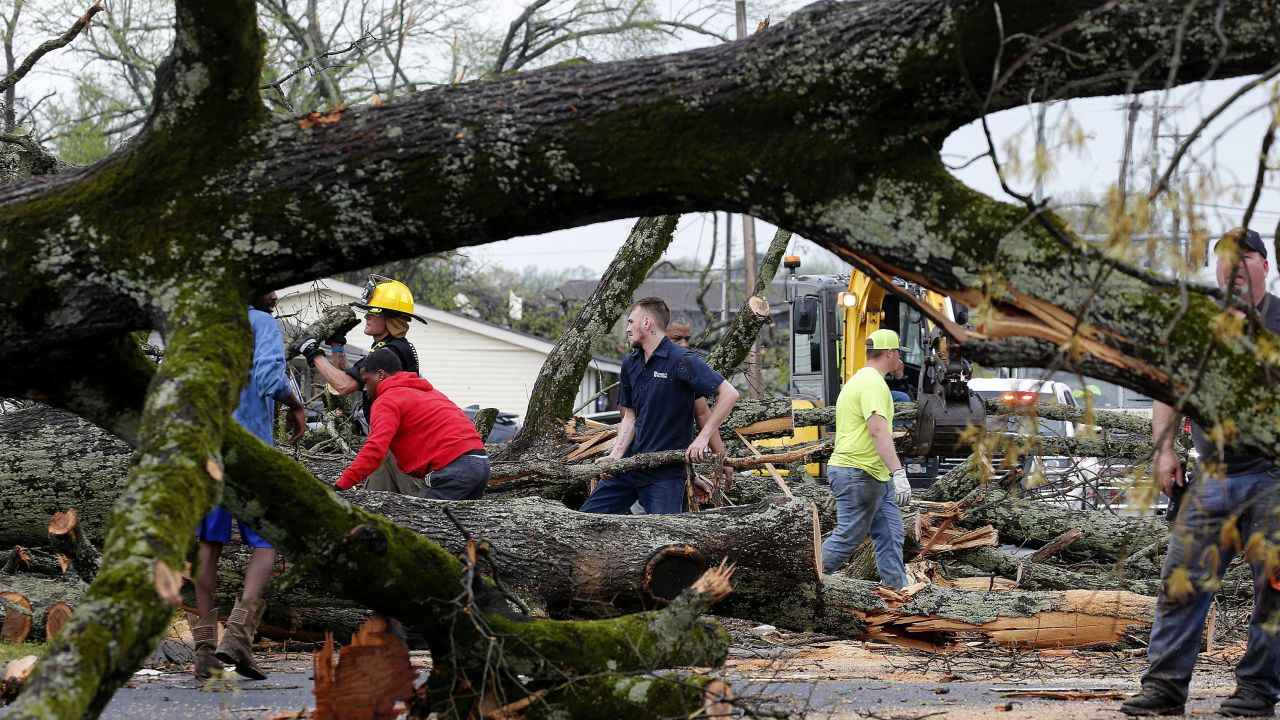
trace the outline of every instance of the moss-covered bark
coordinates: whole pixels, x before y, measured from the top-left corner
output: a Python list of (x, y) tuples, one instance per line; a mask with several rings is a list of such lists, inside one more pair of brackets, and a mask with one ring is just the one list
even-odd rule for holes
[(137, 453), (127, 484), (114, 507), (105, 542), (103, 566), (68, 625), (67, 632), (54, 643), (8, 716), (13, 717), (90, 717), (100, 712), (115, 690), (150, 652), (175, 608), (181, 571), (192, 545), (192, 530), (217, 497), (222, 435), (248, 369), (247, 353), (227, 353), (227, 348), (248, 347), (248, 320), (232, 294), (201, 291), (198, 282), (178, 291), (170, 308), (167, 360), (154, 376), (142, 415)]
[[(1198, 419), (1233, 422), (1243, 447), (1280, 454), (1280, 384), (1259, 357), (1274, 337), (1224, 330), (1214, 298), (1118, 265), (1027, 217), (1029, 213), (966, 189), (946, 172), (935, 152), (949, 132), (981, 114), (1041, 99), (1140, 91), (1180, 82), (1257, 72), (1275, 63), (1274, 7), (1243, 0), (1196, 5), (1179, 14), (1158, 3), (1120, 3), (1101, 12), (1088, 0), (1018, 1), (995, 3), (898, 0), (815, 5), (744, 41), (670, 56), (554, 69), (438, 90), (313, 121), (267, 121), (258, 93), (262, 49), (252, 0), (177, 0), (175, 51), (160, 73), (147, 129), (129, 148), (94, 166), (0, 189), (0, 333), (9, 345), (0, 391), (66, 406), (138, 444), (138, 457), (108, 530), (104, 565), (64, 639), (55, 645), (10, 717), (93, 715), (141, 657), (171, 606), (155, 589), (156, 569), (181, 567), (195, 521), (217, 494), (212, 479), (231, 403), (245, 373), (243, 302), (253, 291), (386, 260), (619, 217), (714, 209), (742, 211), (804, 234), (858, 263), (914, 279), (988, 310), (978, 331), (951, 328), (979, 361), (1000, 355), (1003, 339), (1022, 333), (1036, 339), (1015, 345), (1042, 360), (1067, 347), (1064, 364), (1186, 405)], [(441, 588), (456, 588), (462, 567), (439, 548), (304, 486), (297, 467), (232, 430), (227, 459), (237, 465), (227, 501), (292, 553), (321, 559), (345, 594), (436, 629), (451, 643), (436, 660), (465, 674), (492, 648), (489, 631), (451, 612)], [(495, 608), (486, 609), (513, 670), (535, 678), (558, 667), (531, 660), (564, 652), (562, 633), (582, 633), (589, 661), (622, 647), (620, 621), (576, 627), (510, 622)], [(170, 352), (144, 404), (115, 402), (140, 388), (125, 333), (150, 327), (166, 331)], [(656, 648), (624, 658), (633, 667), (714, 656), (714, 631), (694, 624), (689, 649)], [(390, 588), (372, 589), (356, 566), (388, 577)], [(335, 539), (364, 524), (376, 529), (335, 545)], [(1113, 72), (1136, 56), (1150, 60), (1131, 73)], [(670, 615), (630, 621), (655, 630)]]

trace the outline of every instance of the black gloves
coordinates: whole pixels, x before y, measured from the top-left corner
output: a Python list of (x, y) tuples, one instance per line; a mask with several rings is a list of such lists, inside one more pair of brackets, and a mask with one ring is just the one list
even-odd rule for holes
[(319, 355), (323, 354), (324, 351), (319, 340), (312, 336), (304, 336), (299, 342), (296, 347), (297, 352), (306, 358), (309, 365), (314, 366), (314, 359)]

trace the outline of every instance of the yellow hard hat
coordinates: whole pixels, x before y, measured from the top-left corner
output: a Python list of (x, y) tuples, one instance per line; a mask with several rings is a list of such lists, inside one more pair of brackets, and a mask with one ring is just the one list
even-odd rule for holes
[(413, 312), (415, 307), (412, 295), (407, 286), (400, 282), (378, 275), (370, 275), (359, 301), (351, 304), (372, 314), (380, 314), (393, 313), (412, 317), (424, 323), (428, 322)]

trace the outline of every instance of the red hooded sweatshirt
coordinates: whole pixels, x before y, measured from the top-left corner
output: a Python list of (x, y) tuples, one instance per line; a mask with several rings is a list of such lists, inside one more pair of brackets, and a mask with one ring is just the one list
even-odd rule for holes
[(352, 488), (367, 477), (383, 463), (388, 449), (392, 452), (401, 471), (419, 477), (445, 466), (469, 451), (484, 451), (484, 444), (474, 426), (461, 409), (423, 378), (412, 372), (402, 371), (383, 380), (379, 385), (370, 420), (370, 432), (357, 457), (338, 480), (337, 486), (344, 490)]

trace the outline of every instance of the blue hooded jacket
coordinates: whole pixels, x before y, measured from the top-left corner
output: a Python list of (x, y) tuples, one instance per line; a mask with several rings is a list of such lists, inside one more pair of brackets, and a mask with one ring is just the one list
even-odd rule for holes
[(275, 415), (275, 401), (283, 402), (293, 393), (285, 371), (286, 364), (283, 336), (275, 319), (269, 314), (249, 307), (248, 315), (254, 338), (253, 358), (248, 382), (241, 392), (239, 404), (231, 416), (244, 428), (269, 445), (274, 445), (273, 422)]

